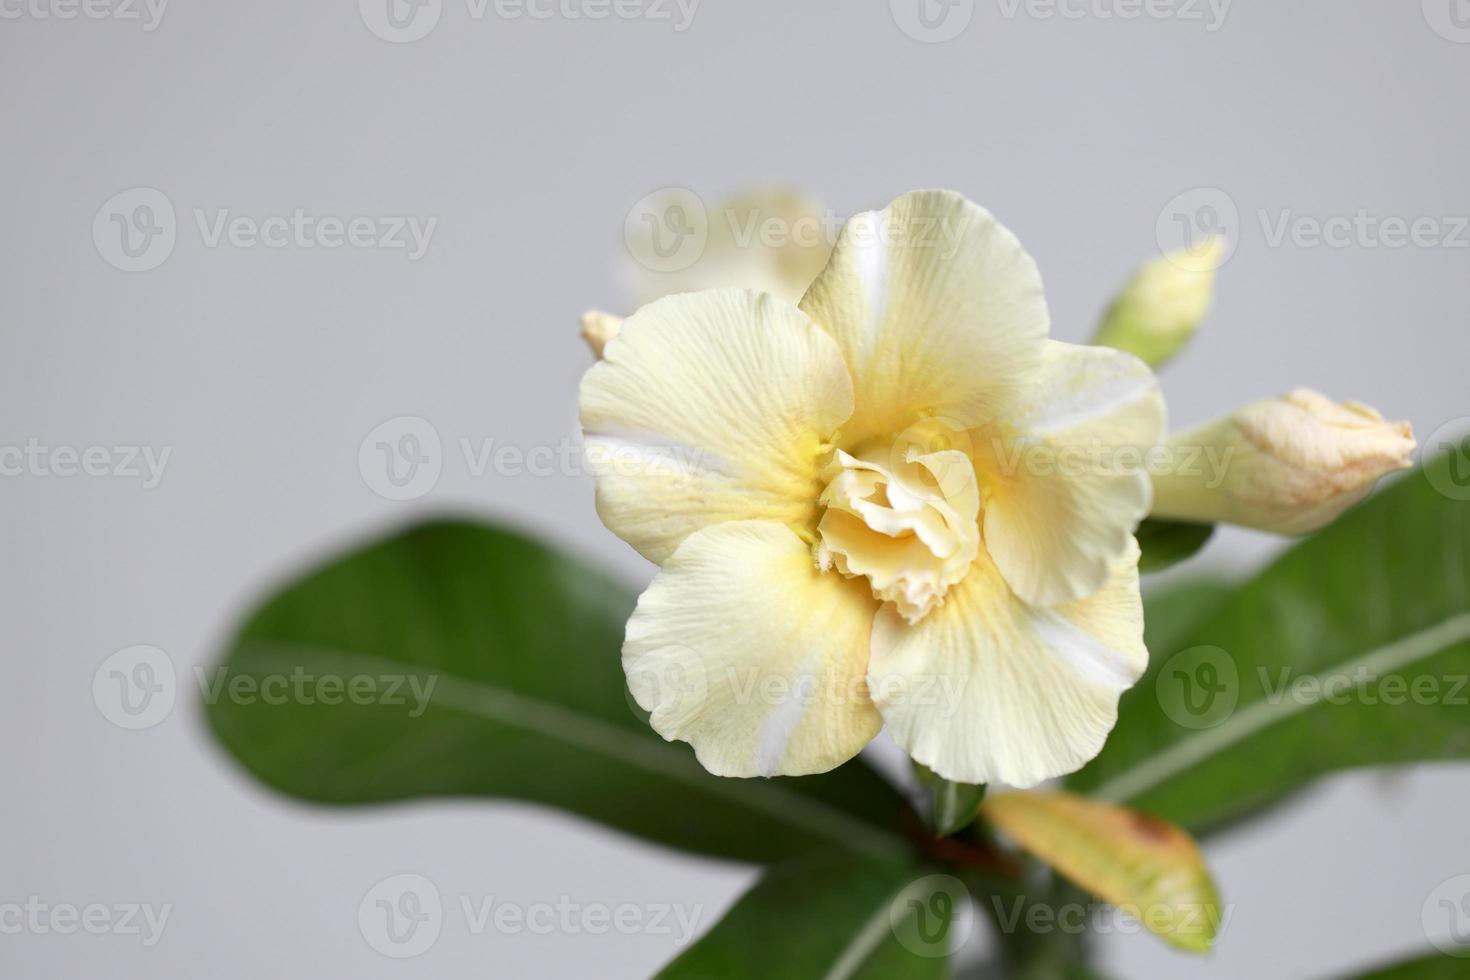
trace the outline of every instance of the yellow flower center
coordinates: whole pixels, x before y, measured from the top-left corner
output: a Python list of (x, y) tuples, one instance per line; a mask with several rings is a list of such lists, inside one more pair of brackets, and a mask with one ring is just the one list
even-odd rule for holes
[(979, 525), (980, 495), (974, 466), (963, 430), (925, 422), (907, 432), (893, 443), (855, 451), (835, 450), (823, 476), (828, 481), (819, 501), (827, 507), (818, 526), (817, 560), (824, 570), (832, 568), (849, 577), (867, 576), (876, 599), (893, 602), (901, 615), (913, 624), (942, 602), (947, 589), (962, 579), (979, 552), (981, 535)]

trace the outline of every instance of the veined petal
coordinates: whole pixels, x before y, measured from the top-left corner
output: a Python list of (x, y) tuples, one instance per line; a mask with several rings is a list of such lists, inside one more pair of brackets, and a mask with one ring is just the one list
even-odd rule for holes
[(650, 725), (667, 739), (691, 742), (702, 765), (717, 776), (808, 775), (828, 771), (856, 755), (883, 724), (869, 697), (865, 678), (872, 621), (877, 605), (863, 584), (816, 569), (810, 550), (790, 529), (766, 521), (724, 523), (689, 535), (640, 598), (627, 629), (622, 662), (635, 700), (651, 714)]
[(1133, 545), (1133, 533), (1150, 508), (1151, 486), (1145, 455), (1163, 439), (1165, 408), (1156, 378), (1143, 362), (1121, 351), (1048, 341), (1037, 383), (1002, 424), (971, 435), (986, 491), (983, 522), (986, 547), (1011, 588), (1030, 604), (1049, 605), (1085, 597), (1101, 587), (1111, 569)]
[(844, 444), (855, 445), (874, 435), (892, 436), (924, 415), (942, 415), (972, 426), (995, 417), (1039, 365), (1049, 323), (1040, 274), (1016, 238), (987, 212), (951, 191), (922, 191), (904, 195), (883, 211), (861, 213), (846, 223), (830, 262), (803, 298), (800, 307), (837, 340), (852, 374), (856, 395), (856, 412), (843, 430)]
[(836, 344), (793, 305), (748, 290), (724, 289), (666, 297), (630, 316), (582, 381), (580, 399), (587, 457), (597, 480), (597, 510), (608, 527), (654, 562), (662, 562), (693, 530), (731, 520), (760, 519), (797, 527), (813, 524), (820, 490), (821, 446), (853, 411), (852, 385)]
[(1076, 770), (1097, 754), (1116, 721), (1118, 697), (1142, 675), (1146, 665), (1135, 545), (1114, 565), (1104, 586), (1090, 598), (1048, 609), (1030, 606), (1014, 595), (983, 551), (963, 581), (949, 591), (944, 604), (915, 625), (905, 622), (890, 605), (875, 619), (868, 686), (893, 738), (917, 761), (949, 780), (967, 783), (1002, 782), (1022, 789)]

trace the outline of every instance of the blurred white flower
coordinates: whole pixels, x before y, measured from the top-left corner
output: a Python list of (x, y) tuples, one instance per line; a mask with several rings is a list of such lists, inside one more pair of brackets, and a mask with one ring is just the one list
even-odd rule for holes
[[(675, 189), (642, 202), (642, 209), (651, 215), (678, 214), (678, 236), (698, 242), (689, 262), (670, 262), (653, 231), (633, 236), (628, 243), (630, 257), (622, 274), (634, 309), (666, 296), (723, 287), (740, 287), (770, 294), (795, 304), (820, 272), (831, 254), (835, 231), (830, 215), (819, 203), (790, 191), (764, 187), (730, 199), (712, 211), (698, 205), (691, 192)], [(619, 317), (595, 309), (582, 316), (583, 335), (596, 356), (601, 357), (605, 346), (621, 325)]]

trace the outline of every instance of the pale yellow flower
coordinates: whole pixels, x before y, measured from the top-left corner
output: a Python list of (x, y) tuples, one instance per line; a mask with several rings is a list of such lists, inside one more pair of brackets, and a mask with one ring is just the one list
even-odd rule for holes
[[(797, 305), (749, 290), (723, 289), (665, 297), (631, 316), (581, 384), (581, 414), (603, 522), (661, 568), (629, 621), (623, 657), (632, 693), (662, 736), (689, 741), (708, 770), (731, 777), (828, 771), (856, 754), (884, 725), (914, 759), (950, 780), (1029, 786), (1079, 767), (1098, 752), (1115, 721), (1119, 694), (1138, 679), (1146, 663), (1133, 531), (1149, 508), (1150, 484), (1142, 468), (1106, 464), (1110, 451), (1153, 447), (1162, 436), (1164, 407), (1152, 372), (1128, 353), (1052, 342), (1040, 274), (1015, 237), (983, 210), (954, 193), (915, 192), (848, 222), (826, 267)], [(1083, 466), (1047, 465), (1059, 457), (1095, 460)]]
[(1226, 417), (1169, 437), (1170, 457), (1177, 464), (1155, 475), (1154, 516), (1207, 523), (1222, 521), (1284, 534), (1305, 534), (1322, 527), (1369, 494), (1382, 475), (1411, 466), (1416, 443), (1408, 422), (1389, 422), (1373, 408), (1358, 402), (1337, 403), (1314, 390), (1298, 389), (1283, 396), (1251, 403)]

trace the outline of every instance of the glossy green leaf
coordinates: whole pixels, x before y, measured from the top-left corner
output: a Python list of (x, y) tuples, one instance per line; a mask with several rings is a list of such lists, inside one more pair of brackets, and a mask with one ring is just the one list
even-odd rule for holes
[(1139, 570), (1142, 574), (1161, 571), (1194, 556), (1207, 544), (1215, 530), (1215, 525), (1152, 519), (1145, 519), (1137, 530), (1136, 535), (1140, 548)]
[(963, 888), (955, 878), (931, 875), (902, 863), (875, 861), (851, 854), (827, 852), (771, 868), (708, 933), (658, 974), (659, 980), (707, 980), (711, 978), (758, 977), (767, 980), (809, 980), (813, 978), (941, 978), (948, 975), (947, 955), (950, 925), (968, 912)]
[(595, 569), (517, 533), (470, 523), (444, 521), (419, 526), (340, 558), (288, 584), (248, 617), (221, 665), (200, 677), (208, 720), (219, 741), (260, 780), (299, 799), (353, 805), (423, 797), (474, 796), (511, 798), (548, 804), (659, 843), (721, 857), (770, 862), (834, 844), (875, 854), (907, 854), (909, 845), (896, 832), (905, 803), (887, 782), (858, 760), (822, 777), (766, 780), (721, 779), (702, 770), (685, 744), (664, 742), (636, 715), (625, 686), (619, 658), (624, 625), (635, 600), (630, 590)]
[(1353, 767), (1470, 758), (1470, 559), (1470, 503), (1435, 489), (1454, 482), (1447, 457), (1399, 479), (1379, 495), (1288, 552), (1262, 574), (1220, 600), (1198, 621), (1151, 647), (1150, 672), (1122, 701), (1119, 722), (1100, 756), (1068, 784), (1109, 801), (1126, 802), (1202, 833), (1269, 804), (1325, 773)]

